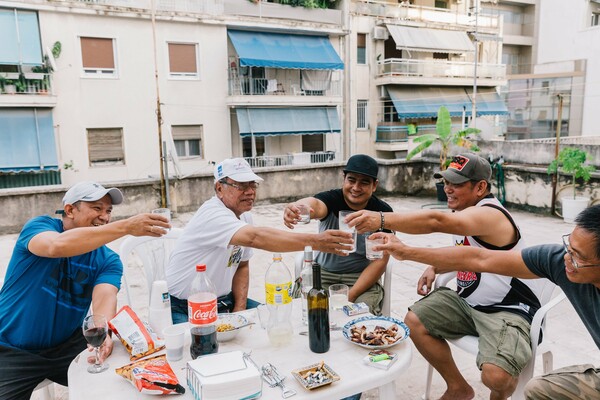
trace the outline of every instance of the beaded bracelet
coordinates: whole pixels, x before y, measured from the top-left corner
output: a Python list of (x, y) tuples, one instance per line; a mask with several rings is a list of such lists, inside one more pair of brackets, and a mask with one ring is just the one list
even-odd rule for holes
[(381, 224), (380, 229), (382, 231), (384, 230), (385, 220), (384, 215), (382, 211), (380, 211)]

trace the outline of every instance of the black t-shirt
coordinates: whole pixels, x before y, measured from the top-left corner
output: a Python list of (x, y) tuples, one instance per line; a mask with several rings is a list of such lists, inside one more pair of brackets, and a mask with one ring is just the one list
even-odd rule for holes
[[(352, 273), (361, 272), (368, 266), (371, 261), (366, 258), (365, 241), (365, 235), (357, 235), (356, 246), (356, 251), (344, 257), (322, 252), (317, 253), (315, 260), (327, 271), (338, 273)], [(339, 211), (348, 210), (353, 210), (348, 205), (344, 199), (342, 189), (335, 189), (316, 194), (314, 197), (324, 203), (328, 210), (327, 215), (319, 222), (319, 233), (329, 229), (339, 229), (339, 221), (338, 219)], [(375, 196), (372, 196), (364, 209), (371, 211), (393, 212), (392, 208), (385, 202), (379, 199)], [(391, 232), (387, 229), (386, 232)]]

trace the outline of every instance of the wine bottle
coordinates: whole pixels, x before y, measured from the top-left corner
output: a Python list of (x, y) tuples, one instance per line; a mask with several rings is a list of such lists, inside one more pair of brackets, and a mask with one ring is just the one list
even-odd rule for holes
[(321, 271), (319, 263), (313, 263), (313, 286), (309, 292), (307, 297), (308, 311), (308, 326), (309, 346), (311, 350), (316, 353), (324, 353), (328, 351), (330, 347), (329, 307), (328, 291), (323, 289), (321, 283)]

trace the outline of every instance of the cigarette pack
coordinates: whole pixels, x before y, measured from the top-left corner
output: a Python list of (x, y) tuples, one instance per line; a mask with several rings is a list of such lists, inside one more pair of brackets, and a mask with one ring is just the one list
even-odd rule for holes
[(369, 312), (369, 308), (366, 303), (362, 302), (360, 303), (356, 303), (345, 305), (343, 308), (344, 313), (349, 316), (353, 316)]
[(397, 354), (384, 349), (380, 349), (371, 351), (363, 360), (366, 364), (372, 366), (376, 368), (385, 369), (389, 369), (392, 364), (397, 360)]

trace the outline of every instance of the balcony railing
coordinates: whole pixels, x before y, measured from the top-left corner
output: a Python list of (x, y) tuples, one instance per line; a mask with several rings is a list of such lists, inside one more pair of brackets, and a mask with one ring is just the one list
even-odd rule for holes
[(280, 95), (297, 96), (341, 96), (342, 89), (341, 82), (336, 80), (322, 81), (311, 80), (311, 90), (301, 88), (300, 80), (287, 80), (281, 81), (273, 79), (240, 77), (233, 77), (229, 79), (229, 95), (236, 96), (246, 96)]
[(318, 152), (313, 152), (291, 153), (283, 155), (266, 155), (254, 157), (243, 157), (249, 163), (251, 167), (273, 167), (291, 165), (297, 165), (320, 164), (335, 161), (337, 154), (335, 151), (322, 151)]
[[(415, 77), (422, 77), (431, 78), (435, 77), (456, 78), (472, 78), (474, 73), (474, 64), (467, 62), (419, 60), (394, 58), (382, 60), (378, 64), (378, 77), (394, 76)], [(480, 64), (477, 64), (477, 78), (481, 79), (506, 80), (506, 66), (502, 64)]]
[[(370, 16), (378, 18), (385, 18), (432, 23), (436, 23), (441, 26), (448, 25), (457, 25), (469, 27), (475, 26), (475, 18), (469, 15), (450, 10), (412, 5), (405, 3), (395, 4), (384, 1), (368, 0), (358, 0), (351, 3), (353, 7), (352, 12), (357, 14)], [(497, 16), (479, 13), (477, 24), (478, 28), (485, 29), (485, 28), (498, 29), (499, 25), (499, 19)]]
[(19, 74), (5, 73), (0, 75), (0, 93), (10, 95), (16, 94), (17, 95), (52, 95), (51, 76), (50, 74), (38, 73), (25, 73), (23, 77), (19, 77)]
[[(224, 0), (155, 0), (155, 10), (158, 12), (176, 12), (196, 14), (222, 15), (224, 11)], [(150, 10), (152, 9), (153, 0), (53, 0), (54, 2), (73, 3), (82, 3), (94, 5), (101, 5), (113, 7), (121, 7), (129, 10), (133, 9)]]

